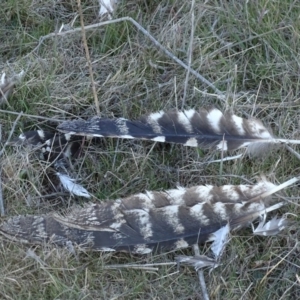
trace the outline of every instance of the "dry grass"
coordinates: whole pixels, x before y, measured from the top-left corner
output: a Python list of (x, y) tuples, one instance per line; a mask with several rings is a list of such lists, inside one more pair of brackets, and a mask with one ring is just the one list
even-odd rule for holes
[[(210, 89), (190, 74), (186, 91), (185, 108), (215, 105), (222, 110), (230, 109), (240, 116), (254, 116), (263, 120), (275, 133), (285, 138), (299, 138), (299, 83), (300, 1), (205, 1), (195, 0), (195, 22), (191, 66), (229, 96), (224, 103), (214, 96), (204, 95), (197, 90), (213, 93)], [(40, 37), (59, 29), (62, 23), (69, 25), (77, 14), (76, 1), (5, 0), (0, 6), (0, 69), (11, 75), (25, 69), (26, 75), (9, 100), (8, 110), (58, 119), (96, 115), (88, 66), (81, 35), (75, 34), (47, 39), (36, 50)], [(50, 246), (36, 247), (11, 243), (0, 239), (0, 294), (2, 299), (202, 299), (197, 277), (192, 269), (182, 268), (178, 274), (173, 266), (160, 267), (158, 271), (145, 271), (128, 269), (112, 270), (104, 269), (108, 264), (167, 262), (173, 261), (174, 253), (140, 257), (121, 254), (86, 253), (80, 252), (75, 256), (65, 249), (56, 249)], [(221, 154), (171, 145), (163, 145), (132, 141), (102, 140), (87, 145), (86, 153), (74, 163), (74, 174), (95, 197), (91, 201), (104, 201), (146, 190), (157, 190), (174, 187), (178, 183), (184, 186), (199, 184), (237, 184), (256, 181), (262, 173), (276, 184), (299, 174), (300, 161), (283, 148), (273, 150), (272, 154), (263, 158), (238, 160), (224, 163), (207, 165), (203, 161), (219, 158)], [(130, 23), (117, 23), (86, 32), (101, 115), (131, 118), (160, 109), (181, 108), (185, 87), (186, 71), (155, 48), (153, 44)], [(212, 299), (300, 299), (299, 261), (299, 205), (295, 203), (281, 210), (294, 213), (295, 225), (284, 235), (269, 238), (253, 237), (248, 229), (234, 235), (224, 254), (222, 266), (206, 275), (207, 287)], [(62, 210), (82, 200), (59, 194), (48, 198), (43, 196), (57, 192), (48, 165), (39, 160), (35, 152), (30, 150), (6, 148), (2, 161), (2, 182), (7, 216), (29, 213), (39, 214), (55, 210)], [(190, 1), (169, 0), (163, 1), (123, 0), (118, 7), (115, 17), (130, 16), (147, 29), (161, 43), (183, 61), (187, 61), (191, 28)], [(15, 134), (35, 128), (52, 129), (56, 123), (22, 116), (16, 127)], [(98, 1), (82, 1), (85, 25), (97, 23)], [(1, 112), (2, 142), (7, 139), (16, 116)], [(299, 197), (299, 190), (295, 187), (285, 192), (287, 196)], [(28, 249), (32, 250), (39, 258), (26, 254)], [(73, 26), (80, 27), (79, 16)]]

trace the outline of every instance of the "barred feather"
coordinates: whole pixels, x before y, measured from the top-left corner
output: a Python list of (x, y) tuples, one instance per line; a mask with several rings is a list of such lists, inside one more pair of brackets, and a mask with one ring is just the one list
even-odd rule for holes
[(269, 131), (265, 128), (260, 120), (254, 119), (244, 119), (229, 113), (224, 114), (217, 109), (206, 110), (202, 109), (198, 111), (192, 109), (180, 112), (175, 110), (164, 112), (162, 111), (145, 116), (138, 120), (134, 121), (121, 118), (117, 119), (110, 119), (95, 117), (86, 121), (81, 120), (67, 121), (58, 126), (58, 130), (72, 135), (76, 135), (96, 137), (114, 137), (128, 139), (139, 139), (182, 144), (186, 146), (206, 148), (214, 148), (226, 151), (263, 143), (278, 143), (283, 142), (296, 143), (300, 144), (300, 141), (289, 141), (281, 139), (274, 139)]
[(113, 137), (139, 139), (182, 144), (186, 146), (209, 148), (214, 147), (225, 150), (234, 150), (246, 146), (250, 143), (260, 141), (264, 138), (272, 139), (271, 135), (259, 120), (246, 120), (230, 114), (223, 115), (218, 109), (214, 109), (207, 111), (202, 109), (198, 111), (190, 110), (181, 112), (177, 111), (159, 112), (148, 115), (143, 117), (137, 121), (133, 121), (121, 118), (117, 119), (108, 119), (95, 117), (87, 121), (78, 120), (65, 122), (58, 126), (58, 130), (72, 134), (85, 136), (102, 137)]
[[(26, 132), (19, 137), (19, 141), (26, 142), (30, 144), (44, 143), (42, 150), (47, 159), (49, 155), (53, 159), (60, 153), (64, 152), (64, 149), (71, 149), (68, 154), (72, 155), (77, 154), (82, 136), (90, 138), (93, 137), (107, 137), (129, 139), (137, 139), (182, 144), (186, 146), (206, 148), (215, 148), (223, 151), (238, 149), (244, 147), (248, 147), (251, 152), (258, 150), (263, 143), (292, 143), (299, 144), (300, 140), (291, 140), (277, 139), (273, 138), (271, 134), (263, 125), (260, 120), (254, 119), (244, 119), (229, 113), (223, 114), (217, 109), (206, 110), (201, 108), (199, 111), (191, 110), (181, 112), (173, 110), (166, 112), (159, 112), (144, 116), (135, 121), (128, 120), (123, 118), (111, 119), (95, 117), (86, 121), (81, 120), (67, 121), (56, 127), (65, 134), (58, 133), (52, 136), (48, 133), (39, 130), (35, 131)], [(70, 144), (72, 141), (73, 145), (67, 147), (66, 144)]]
[(189, 188), (181, 188), (159, 192), (149, 192), (137, 194), (124, 199), (97, 204), (90, 204), (82, 208), (75, 208), (69, 213), (64, 216), (54, 214), (39, 216), (17, 216), (0, 225), (0, 234), (17, 241), (37, 243), (52, 242), (61, 245), (71, 242), (85, 248), (106, 251), (126, 251), (143, 254), (158, 250), (184, 248), (196, 243), (200, 243), (214, 238), (214, 233), (228, 223), (231, 229), (239, 228), (248, 224), (265, 212), (270, 202), (268, 198), (271, 194), (299, 180), (293, 179), (277, 187), (269, 182), (263, 181), (255, 185), (227, 185), (219, 187), (213, 186), (197, 186)]

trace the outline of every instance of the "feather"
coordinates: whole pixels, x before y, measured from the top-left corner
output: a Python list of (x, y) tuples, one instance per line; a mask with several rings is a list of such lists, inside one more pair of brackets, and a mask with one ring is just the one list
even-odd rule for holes
[[(116, 138), (149, 140), (157, 142), (165, 142), (181, 144), (185, 146), (198, 147), (211, 149), (214, 148), (222, 151), (238, 149), (244, 147), (248, 147), (249, 152), (253, 153), (260, 149), (262, 144), (265, 151), (265, 143), (296, 143), (300, 144), (300, 140), (291, 140), (277, 139), (273, 138), (271, 134), (263, 125), (260, 120), (254, 119), (243, 119), (235, 115), (227, 113), (223, 114), (217, 109), (206, 110), (202, 108), (198, 111), (192, 109), (182, 112), (173, 110), (165, 112), (160, 112), (141, 117), (139, 120), (133, 121), (122, 118), (112, 119), (95, 117), (86, 121), (81, 120), (69, 121), (64, 122), (56, 128), (65, 134), (51, 134), (40, 130), (25, 132), (19, 136), (18, 141), (24, 143), (44, 145), (41, 149), (46, 159), (54, 160), (60, 154), (72, 143), (70, 154), (72, 156), (77, 155), (82, 140), (82, 136), (90, 138), (97, 137), (107, 137)], [(235, 156), (224, 159), (234, 159), (241, 156)]]
[(288, 223), (287, 219), (285, 217), (277, 218), (277, 216), (275, 216), (270, 220), (267, 223), (266, 220), (266, 214), (263, 214), (263, 216), (256, 229), (253, 228), (253, 234), (256, 235), (267, 236), (276, 235), (281, 231), (287, 227)]
[(54, 138), (55, 134), (55, 133), (47, 131), (41, 130), (31, 130), (33, 131), (28, 131), (19, 135), (19, 137), (10, 142), (10, 145), (23, 145), (23, 144), (27, 145), (40, 146), (44, 144), (47, 140)]
[(119, 1), (117, 0), (99, 0), (100, 9), (99, 11), (99, 15), (100, 17), (104, 15), (108, 14), (109, 19), (113, 18), (111, 16), (113, 12), (117, 2)]
[(204, 255), (187, 256), (183, 255), (178, 255), (180, 256), (176, 256), (175, 259), (177, 263), (194, 267), (196, 271), (206, 267), (216, 268), (218, 265), (217, 261)]
[(56, 173), (56, 174), (59, 178), (64, 188), (72, 194), (79, 196), (85, 197), (86, 198), (90, 198), (90, 195), (86, 189), (82, 186), (74, 182), (75, 180), (71, 178), (67, 175), (66, 174), (62, 174), (59, 172)]
[(9, 145), (15, 146), (22, 145), (28, 145), (35, 146), (41, 151), (42, 155), (42, 159), (51, 161), (58, 160), (62, 158), (66, 158), (75, 157), (79, 154), (82, 141), (82, 137), (72, 136), (68, 134), (64, 134), (56, 133), (48, 131), (40, 130), (34, 130), (21, 133), (19, 137), (10, 142), (9, 141)]
[[(38, 216), (17, 216), (0, 225), (0, 234), (17, 241), (37, 243), (52, 242), (59, 245), (65, 245), (69, 241), (82, 247), (105, 251), (128, 251), (134, 253), (144, 254), (159, 250), (185, 248), (194, 244), (205, 242), (218, 230), (227, 224), (232, 229), (239, 228), (247, 225), (260, 216), (270, 207), (270, 195), (287, 186), (297, 182), (300, 178), (294, 178), (278, 186), (266, 181), (262, 181), (254, 185), (197, 186), (188, 188), (181, 188), (169, 190), (162, 192), (150, 192), (142, 193), (125, 198), (98, 204), (90, 204), (82, 208), (74, 208), (64, 216), (53, 214)], [(280, 207), (275, 205), (274, 209)]]
[(26, 72), (22, 71), (21, 72), (13, 77), (8, 79), (6, 76), (6, 73), (2, 73), (0, 80), (0, 105), (6, 102), (14, 87), (17, 82), (21, 80), (25, 73)]
[(273, 138), (270, 132), (265, 128), (260, 120), (254, 119), (244, 119), (232, 114), (227, 113), (223, 114), (220, 110), (214, 108), (210, 110), (201, 109), (198, 111), (191, 109), (192, 110), (179, 111), (173, 110), (165, 112), (162, 111), (145, 116), (135, 121), (128, 120), (123, 118), (111, 119), (95, 117), (86, 121), (80, 120), (67, 121), (59, 125), (57, 129), (63, 132), (73, 135), (96, 137), (112, 137), (128, 139), (138, 139), (181, 144), (185, 146), (208, 148), (215, 148), (224, 151), (237, 149), (250, 146), (258, 146), (262, 143), (293, 143), (300, 144), (300, 140), (291, 140), (277, 139)]
[(213, 242), (211, 246), (211, 249), (214, 255), (217, 259), (220, 257), (224, 250), (225, 246), (227, 243), (230, 230), (229, 224), (227, 223), (226, 225), (222, 227), (218, 230), (212, 234), (212, 238)]
[[(66, 158), (74, 157), (78, 155), (80, 151), (82, 137), (73, 137), (67, 134), (58, 134), (51, 132), (40, 130), (35, 130), (23, 133), (16, 139), (9, 143), (11, 145), (29, 145), (34, 146), (41, 151), (41, 159), (49, 161), (54, 163), (53, 165), (56, 171), (63, 171), (69, 166), (69, 162)], [(72, 194), (75, 195), (90, 198), (88, 191), (80, 185), (74, 182), (74, 180), (67, 175), (60, 172), (55, 172), (60, 181), (63, 187)]]
[(176, 256), (175, 259), (178, 264), (182, 264), (194, 267), (196, 271), (203, 268), (207, 267), (214, 268), (218, 267), (218, 262), (222, 254), (227, 243), (230, 230), (228, 222), (227, 224), (216, 231), (216, 232), (212, 233), (208, 240), (209, 241), (213, 241), (212, 246), (211, 244), (211, 249), (214, 255), (215, 259), (213, 259), (207, 256), (203, 255), (188, 256), (182, 255)]

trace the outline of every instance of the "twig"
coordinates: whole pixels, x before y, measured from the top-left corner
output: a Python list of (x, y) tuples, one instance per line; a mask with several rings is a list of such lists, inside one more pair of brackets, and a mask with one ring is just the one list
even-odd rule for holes
[(91, 80), (93, 94), (96, 108), (97, 115), (100, 116), (100, 108), (94, 79), (92, 66), (90, 57), (89, 50), (87, 43), (85, 28), (84, 24), (83, 15), (81, 4), (81, 0), (77, 0), (79, 14), (80, 16), (80, 21), (82, 32), (82, 38), (85, 50), (86, 57), (88, 65), (90, 78)]
[(289, 151), (294, 155), (300, 160), (300, 154), (293, 149), (289, 146), (286, 144), (284, 144), (285, 148)]
[[(14, 122), (8, 137), (2, 148), (0, 152), (0, 157), (2, 156), (5, 150), (5, 147), (8, 145), (11, 138), (15, 130), (17, 124), (23, 114), (21, 111), (18, 115), (18, 116)], [(3, 217), (5, 214), (4, 204), (3, 200), (2, 187), (2, 168), (0, 168), (0, 215)], [(1, 131), (0, 133), (0, 139), (1, 137)]]
[(223, 92), (218, 89), (209, 81), (201, 75), (198, 72), (191, 68), (169, 51), (161, 44), (145, 29), (138, 23), (130, 17), (124, 17), (116, 19), (85, 26), (82, 28), (78, 27), (71, 30), (51, 33), (40, 38), (39, 44), (37, 46), (32, 52), (37, 51), (44, 40), (53, 37), (59, 36), (63, 36), (69, 34), (71, 34), (82, 31), (84, 29), (85, 31), (111, 24), (127, 21), (131, 22), (135, 27), (151, 40), (156, 47), (160, 49), (163, 53), (169, 57), (181, 66), (187, 70), (203, 83), (210, 87), (218, 96), (218, 99), (225, 101), (225, 96)]
[(246, 299), (246, 295), (249, 291), (251, 287), (252, 287), (254, 283), (252, 281), (250, 284), (244, 292), (240, 298), (241, 299)]
[[(216, 163), (223, 162), (227, 161), (234, 160), (241, 158), (244, 154), (237, 154), (239, 155), (224, 157), (223, 159), (223, 157), (220, 159), (209, 161), (201, 163), (198, 164), (205, 164)], [(218, 175), (221, 176), (222, 176), (222, 174)]]
[(18, 113), (18, 116), (14, 122), (11, 130), (7, 140), (4, 144), (0, 152), (0, 157), (2, 156), (5, 150), (5, 148), (9, 143), (14, 132), (16, 125), (23, 114), (23, 112), (19, 112), (21, 113)]
[[(58, 123), (60, 123), (64, 121), (66, 120), (61, 119), (63, 120), (58, 119), (50, 118), (37, 115), (26, 114), (22, 113), (22, 116), (30, 118), (32, 118), (46, 120)], [(3, 110), (0, 109), (0, 113), (2, 113), (15, 115), (19, 116), (18, 115), (21, 113), (13, 111)]]
[(154, 142), (150, 149), (146, 155), (142, 162), (141, 167), (140, 169), (143, 170), (147, 161), (148, 161), (149, 157), (157, 143), (158, 142)]
[(187, 93), (188, 83), (191, 67), (192, 55), (193, 49), (194, 31), (194, 8), (195, 0), (192, 0), (191, 7), (191, 27), (190, 42), (188, 52), (188, 69), (186, 75), (184, 87), (184, 92), (182, 101), (182, 105), (181, 109), (183, 110), (185, 105), (186, 97)]
[[(12, 136), (15, 129), (16, 125), (18, 122), (23, 113), (22, 112), (18, 114), (18, 116), (14, 122), (11, 130), (7, 140), (4, 144), (0, 152), (0, 157), (2, 156), (5, 150), (5, 148), (8, 144)], [(3, 216), (5, 215), (4, 203), (3, 199), (2, 188), (2, 168), (0, 168), (0, 215)]]
[[(225, 101), (225, 96), (223, 94), (221, 95), (217, 93), (215, 94), (209, 93), (205, 91), (202, 91), (195, 87), (194, 86), (194, 90), (200, 93), (205, 96), (216, 97), (218, 99), (219, 99), (223, 101)], [(231, 96), (232, 96), (232, 94), (228, 95)], [(252, 106), (251, 107), (252, 109)]]
[(2, 168), (0, 168), (0, 214), (1, 216), (5, 216), (4, 202), (3, 200), (2, 185)]
[(116, 142), (116, 146), (115, 148), (113, 160), (111, 169), (114, 170), (115, 170), (116, 161), (118, 152), (119, 145), (120, 139), (118, 138)]
[[(209, 300), (209, 296), (207, 290), (206, 284), (205, 282), (204, 273), (202, 269), (200, 269), (197, 271), (200, 285), (202, 291), (203, 299), (205, 300)], [(193, 245), (194, 255), (196, 256), (200, 256), (200, 252), (198, 243)]]
[[(119, 269), (124, 268), (133, 269), (144, 270), (157, 271), (159, 270), (159, 266), (164, 266), (169, 265), (174, 266), (178, 263), (174, 262), (169, 262), (171, 263), (163, 263), (145, 264), (123, 264), (109, 265), (104, 267), (104, 269)], [(154, 266), (158, 266), (157, 268)]]
[[(5, 214), (4, 203), (3, 199), (2, 186), (2, 165), (0, 168), (0, 216), (4, 216)], [(2, 128), (0, 123), (0, 143), (2, 139)]]
[(207, 290), (205, 281), (204, 274), (203, 270), (198, 270), (198, 276), (200, 284), (202, 290), (203, 298), (205, 300), (209, 300), (209, 298)]

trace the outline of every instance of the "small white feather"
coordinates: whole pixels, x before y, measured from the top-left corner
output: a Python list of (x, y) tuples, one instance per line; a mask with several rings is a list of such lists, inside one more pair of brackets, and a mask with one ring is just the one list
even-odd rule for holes
[(0, 81), (0, 85), (4, 85), (6, 83), (5, 76), (6, 78), (6, 73), (2, 73)]
[(230, 233), (230, 227), (228, 223), (227, 224), (215, 232), (211, 235), (210, 240), (212, 240), (214, 241), (211, 246), (211, 249), (214, 254), (216, 258), (219, 258), (221, 255), (224, 249), (224, 248), (228, 241), (229, 231)]
[(108, 15), (111, 20), (111, 14), (113, 13), (115, 5), (118, 0), (99, 0), (100, 7), (99, 16), (104, 16), (102, 15), (108, 14)]
[(193, 266), (197, 272), (200, 269), (207, 267), (216, 268), (218, 265), (216, 261), (215, 260), (204, 255), (200, 255), (190, 256), (178, 255), (180, 256), (176, 256), (175, 259), (176, 260), (178, 264), (182, 264), (190, 266)]
[(72, 194), (79, 196), (85, 197), (86, 198), (90, 198), (90, 195), (86, 189), (80, 185), (74, 182), (75, 180), (71, 178), (67, 175), (57, 172), (56, 174), (59, 178), (64, 188)]
[(286, 228), (288, 222), (284, 216), (280, 218), (277, 218), (277, 216), (275, 216), (270, 220), (267, 223), (266, 220), (266, 214), (264, 214), (263, 217), (259, 223), (259, 224), (255, 230), (253, 227), (253, 234), (255, 235), (266, 236), (270, 236), (278, 234), (281, 231)]

